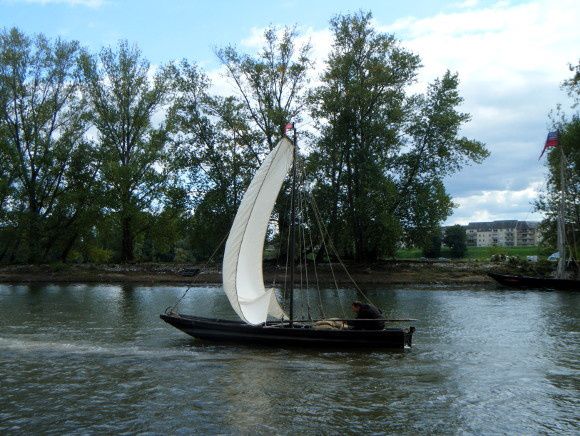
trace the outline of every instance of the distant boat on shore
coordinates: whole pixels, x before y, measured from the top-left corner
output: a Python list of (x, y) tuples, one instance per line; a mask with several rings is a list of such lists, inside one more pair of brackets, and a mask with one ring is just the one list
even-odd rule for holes
[(533, 289), (557, 290), (576, 291), (580, 291), (580, 281), (571, 279), (546, 278), (526, 276), (494, 273), (488, 273), (488, 275), (500, 284), (504, 286), (511, 287)]

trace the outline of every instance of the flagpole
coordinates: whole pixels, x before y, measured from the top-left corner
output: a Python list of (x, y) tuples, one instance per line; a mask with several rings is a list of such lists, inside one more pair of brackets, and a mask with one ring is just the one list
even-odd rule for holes
[(289, 298), (289, 324), (292, 328), (294, 317), (294, 275), (295, 273), (294, 268), (295, 246), (295, 223), (296, 209), (295, 202), (296, 178), (297, 133), (296, 132), (295, 124), (292, 123), (294, 148), (293, 149), (292, 181), (291, 196), (291, 215), (290, 219), (291, 223), (290, 228), (290, 245), (289, 249), (290, 269)]
[(565, 155), (563, 149), (562, 144), (559, 144), (560, 154), (560, 201), (558, 213), (557, 237), (559, 256), (556, 277), (560, 279), (565, 278), (566, 260), (566, 246), (565, 248), (566, 236), (565, 212), (566, 192), (565, 167)]
[(566, 193), (565, 164), (566, 160), (562, 144), (559, 144), (559, 131), (549, 132), (543, 149), (539, 159), (540, 159), (548, 148), (553, 147), (558, 147), (560, 151), (560, 168), (560, 196), (558, 208), (557, 227), (557, 245), (559, 256), (556, 272), (556, 278), (561, 279), (565, 277), (566, 261), (566, 250), (565, 246), (566, 240), (566, 225), (565, 221)]

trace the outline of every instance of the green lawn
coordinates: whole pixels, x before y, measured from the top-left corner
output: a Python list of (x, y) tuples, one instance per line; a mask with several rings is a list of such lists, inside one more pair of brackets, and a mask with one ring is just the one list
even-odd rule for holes
[[(488, 260), (493, 254), (503, 254), (511, 256), (516, 256), (524, 258), (527, 256), (538, 255), (540, 259), (547, 257), (551, 252), (546, 254), (546, 250), (537, 246), (530, 246), (528, 247), (469, 247), (467, 254), (463, 259), (484, 260)], [(422, 257), (421, 249), (414, 249), (402, 249), (397, 252), (396, 259), (418, 259)], [(451, 258), (449, 249), (443, 247), (441, 253), (441, 257)]]

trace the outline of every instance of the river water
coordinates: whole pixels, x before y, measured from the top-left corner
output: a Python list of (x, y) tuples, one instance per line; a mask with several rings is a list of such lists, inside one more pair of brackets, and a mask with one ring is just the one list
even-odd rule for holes
[[(580, 422), (580, 293), (500, 290), (494, 287), (394, 287), (370, 290), (367, 294), (391, 317), (417, 317), (413, 348), (404, 352), (350, 352), (267, 348), (201, 343), (159, 320), (159, 314), (181, 296), (186, 288), (167, 286), (71, 285), (0, 285), (0, 434), (51, 433), (258, 434), (539, 434), (579, 434)], [(199, 287), (190, 289), (180, 306), (182, 312), (209, 316), (234, 317), (219, 287)], [(340, 308), (356, 296), (353, 291), (326, 291), (321, 299), (335, 304), (328, 315), (341, 315)]]

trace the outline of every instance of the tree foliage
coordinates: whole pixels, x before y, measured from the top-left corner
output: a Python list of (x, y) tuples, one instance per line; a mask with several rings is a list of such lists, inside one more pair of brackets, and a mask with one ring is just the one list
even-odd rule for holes
[(436, 232), (431, 235), (426, 237), (424, 243), (422, 247), (422, 253), (424, 257), (431, 258), (436, 258), (440, 257), (441, 253), (442, 236), (440, 228)]
[[(284, 127), (289, 121), (300, 122), (306, 110), (309, 79), (309, 72), (313, 65), (310, 59), (311, 47), (310, 43), (299, 44), (295, 27), (278, 28), (271, 26), (263, 32), (263, 45), (256, 56), (243, 54), (231, 46), (217, 51), (217, 55), (227, 71), (227, 76), (232, 82), (237, 93), (236, 99), (246, 115), (245, 121), (257, 135), (252, 143), (245, 144), (255, 156), (253, 169), (257, 168), (267, 152), (273, 149), (284, 132)], [(278, 240), (285, 242), (290, 219), (287, 206), (289, 202), (289, 185), (287, 182), (283, 187), (274, 210), (274, 219), (280, 232)], [(283, 258), (287, 244), (280, 242), (279, 252)]]
[(2, 163), (0, 189), (0, 201), (3, 206), (2, 219), (4, 223), (4, 255), (10, 254), (11, 258), (37, 262), (50, 257), (51, 250), (59, 242), (66, 246), (70, 243), (61, 239), (71, 239), (70, 228), (84, 212), (85, 203), (77, 193), (78, 181), (94, 170), (94, 164), (90, 162), (91, 147), (84, 137), (87, 127), (85, 106), (79, 92), (81, 82), (77, 67), (77, 59), (80, 53), (78, 42), (67, 42), (59, 39), (52, 41), (41, 35), (30, 38), (15, 28), (0, 32), (0, 159)]
[[(562, 196), (564, 194), (565, 206), (566, 238), (567, 247), (577, 260), (580, 255), (580, 114), (578, 110), (580, 102), (580, 62), (575, 66), (569, 66), (573, 76), (563, 82), (562, 87), (571, 99), (571, 114), (566, 114), (560, 105), (552, 116), (552, 129), (558, 132), (559, 141), (558, 146), (549, 152), (546, 161), (548, 172), (546, 184), (546, 190), (535, 204), (537, 210), (544, 212), (545, 218), (541, 225), (545, 243), (553, 247), (556, 247), (556, 224), (558, 217), (558, 210)], [(565, 184), (563, 191), (562, 186), (561, 161), (564, 160), (563, 173)]]
[(464, 257), (467, 252), (467, 239), (466, 230), (463, 226), (459, 225), (455, 225), (447, 228), (446, 227), (445, 234), (443, 239), (443, 243), (450, 248), (451, 254), (452, 257), (459, 258)]
[[(286, 122), (295, 121), (300, 130), (301, 164), (306, 190), (315, 200), (319, 214), (339, 255), (367, 262), (393, 253), (401, 242), (434, 249), (440, 225), (449, 215), (453, 205), (442, 181), (467, 164), (481, 161), (488, 153), (482, 143), (462, 137), (459, 132), (470, 116), (459, 111), (458, 75), (446, 71), (420, 94), (411, 92), (421, 65), (419, 57), (402, 47), (395, 37), (375, 30), (370, 12), (332, 18), (333, 48), (315, 88), (310, 85), (313, 71), (310, 42), (303, 43), (295, 27), (265, 29), (262, 47), (255, 53), (243, 53), (231, 46), (216, 51), (232, 87), (231, 95), (216, 95), (203, 71), (188, 59), (154, 69), (138, 49), (125, 41), (91, 54), (76, 43), (28, 36), (14, 28), (0, 34), (0, 262), (89, 261), (188, 261), (207, 259), (226, 237), (243, 194), (258, 166), (284, 133)], [(284, 257), (289, 216), (288, 184), (284, 186), (274, 210), (269, 243)], [(315, 237), (311, 244), (323, 256), (321, 239)]]
[(400, 238), (405, 235), (409, 242), (420, 244), (450, 213), (453, 206), (442, 180), (469, 162), (479, 162), (489, 154), (481, 143), (458, 136), (460, 127), (469, 120), (469, 116), (456, 110), (462, 100), (457, 91), (458, 77), (448, 72), (429, 86), (425, 94), (409, 95), (409, 87), (414, 83), (420, 64), (419, 58), (401, 47), (392, 35), (377, 32), (371, 25), (372, 14), (362, 12), (354, 15), (338, 16), (331, 21), (334, 43), (320, 86), (314, 92), (312, 117), (316, 120), (320, 136), (310, 160), (310, 169), (316, 182), (315, 195), (321, 204), (335, 240), (343, 239), (337, 243), (347, 255), (362, 260), (373, 260), (382, 255), (392, 255)]
[(124, 261), (133, 261), (135, 237), (152, 225), (141, 212), (146, 210), (153, 211), (162, 198), (168, 177), (167, 166), (168, 155), (166, 127), (162, 124), (155, 126), (152, 119), (161, 108), (169, 94), (169, 80), (163, 69), (153, 73), (153, 80), (149, 80), (150, 66), (138, 49), (123, 41), (115, 48), (104, 48), (97, 57), (86, 54), (80, 59), (84, 76), (84, 90), (89, 101), (92, 116), (91, 120), (98, 132), (98, 142), (102, 159), (101, 175), (106, 191), (106, 206), (116, 213), (120, 230), (120, 258)]
[[(261, 146), (266, 145), (268, 151), (274, 148), (279, 137), (284, 133), (283, 128), (289, 120), (299, 121), (306, 104), (306, 86), (308, 82), (308, 72), (312, 65), (309, 58), (311, 49), (310, 43), (297, 45), (297, 32), (295, 28), (287, 27), (281, 29), (271, 26), (263, 32), (264, 44), (257, 56), (243, 54), (231, 46), (218, 50), (216, 54), (227, 70), (227, 77), (231, 79), (241, 101), (249, 116), (248, 120), (261, 132)], [(256, 152), (264, 152), (263, 148)]]
[(211, 255), (227, 235), (245, 188), (248, 184), (260, 158), (255, 145), (260, 143), (262, 136), (248, 121), (250, 117), (247, 107), (238, 99), (232, 96), (226, 97), (210, 96), (207, 91), (208, 80), (195, 65), (183, 60), (178, 66), (174, 66), (172, 70), (174, 83), (181, 92), (175, 99), (170, 109), (168, 117), (171, 127), (175, 173), (181, 172), (181, 179), (195, 183), (196, 194), (190, 203), (195, 210), (194, 216), (189, 224), (188, 239), (192, 254), (197, 258), (206, 258)]

